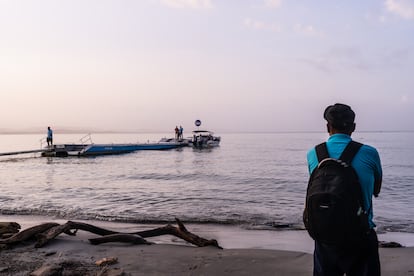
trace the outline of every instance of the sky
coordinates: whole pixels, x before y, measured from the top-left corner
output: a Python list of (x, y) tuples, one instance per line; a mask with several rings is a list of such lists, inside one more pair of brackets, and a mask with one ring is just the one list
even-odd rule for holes
[(173, 131), (176, 125), (182, 125), (185, 130), (195, 129), (194, 122), (197, 118), (203, 122), (201, 127), (218, 132), (326, 131), (322, 114), (326, 106), (339, 102), (349, 104), (356, 113), (357, 131), (414, 131), (414, 0), (351, 0), (343, 1), (321, 0), (58, 0), (0, 0), (0, 131), (36, 129), (43, 130), (49, 125), (56, 131), (68, 129), (83, 129), (93, 131)]

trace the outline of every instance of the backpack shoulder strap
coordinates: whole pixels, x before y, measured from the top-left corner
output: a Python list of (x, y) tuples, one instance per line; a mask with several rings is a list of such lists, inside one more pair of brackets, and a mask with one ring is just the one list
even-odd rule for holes
[(324, 159), (329, 157), (328, 151), (327, 149), (326, 142), (325, 142), (316, 146), (315, 148), (318, 160), (318, 164), (319, 163)]
[(363, 144), (351, 140), (346, 147), (342, 153), (339, 159), (344, 162), (348, 164), (350, 164), (352, 160)]

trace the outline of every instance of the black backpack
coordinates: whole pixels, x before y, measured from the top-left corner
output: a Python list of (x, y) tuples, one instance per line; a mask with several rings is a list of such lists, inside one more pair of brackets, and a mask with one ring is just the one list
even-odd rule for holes
[(366, 238), (369, 230), (368, 217), (367, 213), (363, 207), (363, 200), (361, 188), (354, 168), (350, 165), (353, 158), (363, 144), (351, 141), (346, 147), (339, 159), (329, 158), (326, 143), (316, 146), (316, 151), (319, 163), (310, 176), (307, 189), (306, 202), (303, 219), (306, 228), (310, 236), (315, 240), (322, 243), (341, 246), (352, 246)]

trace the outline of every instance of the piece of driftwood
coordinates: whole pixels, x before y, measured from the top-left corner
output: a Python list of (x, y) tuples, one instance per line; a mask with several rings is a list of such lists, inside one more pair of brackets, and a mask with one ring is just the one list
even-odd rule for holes
[(35, 226), (31, 227), (22, 231), (17, 233), (10, 237), (5, 239), (0, 239), (0, 244), (4, 244), (9, 245), (14, 244), (28, 240), (33, 238), (40, 233), (44, 232), (53, 227), (58, 225), (60, 224), (54, 223), (45, 223)]
[(405, 247), (400, 244), (401, 243), (396, 242), (392, 242), (380, 241), (378, 243), (379, 247), (386, 248), (396, 248)]
[(103, 266), (115, 264), (118, 262), (118, 258), (116, 257), (107, 257), (103, 258), (95, 262), (96, 265), (99, 266)]
[[(165, 235), (173, 235), (199, 247), (210, 246), (214, 246), (218, 248), (222, 249), (218, 244), (217, 240), (214, 239), (210, 240), (205, 239), (194, 234), (188, 231), (184, 225), (180, 220), (176, 218), (176, 220), (178, 227), (169, 224), (163, 227), (158, 228), (154, 229), (137, 232), (130, 234), (126, 234), (121, 238), (125, 238), (125, 235), (130, 235), (132, 240), (134, 235), (138, 235), (143, 238)], [(93, 244), (99, 244), (107, 242), (122, 242), (122, 240), (118, 240), (116, 234), (110, 239), (106, 239), (106, 237), (90, 239), (89, 241)]]
[(176, 220), (178, 227), (169, 224), (163, 227), (154, 229), (131, 233), (122, 233), (109, 230), (85, 223), (79, 222), (69, 221), (62, 225), (55, 223), (46, 223), (32, 227), (15, 234), (11, 237), (6, 239), (0, 239), (0, 245), (8, 245), (18, 243), (34, 237), (37, 239), (35, 247), (42, 247), (62, 233), (74, 236), (78, 230), (83, 230), (102, 236), (102, 237), (88, 240), (95, 245), (110, 242), (123, 242), (135, 244), (152, 244), (143, 238), (165, 235), (173, 235), (199, 247), (208, 246), (214, 246), (218, 248), (221, 248), (216, 240), (208, 240), (198, 236), (188, 231), (182, 222), (176, 218)]
[(14, 234), (20, 231), (21, 227), (18, 223), (14, 222), (0, 222), (0, 237), (2, 237), (5, 233), (6, 235), (13, 234)]
[(173, 235), (186, 241), (199, 247), (210, 246), (214, 246), (222, 249), (218, 244), (217, 240), (213, 239), (209, 240), (198, 236), (188, 231), (182, 222), (177, 218), (175, 218), (178, 225), (178, 227), (169, 224), (163, 227), (145, 231), (136, 232), (135, 234), (137, 234), (144, 238), (157, 236), (169, 234), (169, 235)]
[[(118, 232), (113, 231), (105, 229), (89, 224), (80, 222), (69, 221), (64, 224), (53, 227), (42, 233), (37, 236), (37, 244), (34, 246), (38, 248), (44, 246), (48, 242), (56, 237), (61, 233), (65, 233), (69, 235), (76, 235), (77, 230), (82, 230), (90, 232), (99, 235), (104, 236), (113, 234), (117, 234)], [(75, 230), (76, 231), (71, 232), (71, 230)]]
[(154, 243), (149, 242), (141, 237), (141, 236), (134, 234), (123, 234), (119, 233), (121, 234), (115, 234), (107, 235), (102, 237), (90, 239), (89, 240), (91, 244), (96, 245), (104, 243), (113, 242), (119, 242), (135, 244), (147, 244), (149, 245)]

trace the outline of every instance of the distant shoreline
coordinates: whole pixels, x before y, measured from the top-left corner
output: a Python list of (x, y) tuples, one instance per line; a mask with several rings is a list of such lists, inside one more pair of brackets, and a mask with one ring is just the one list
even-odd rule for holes
[[(96, 130), (74, 129), (63, 129), (55, 128), (54, 130), (55, 134), (145, 134), (150, 133), (159, 134), (172, 133), (173, 136), (173, 131), (169, 130), (164, 131), (158, 130)], [(290, 131), (226, 131), (214, 130), (212, 131), (218, 134), (283, 134), (306, 133), (318, 133), (325, 134), (326, 132), (319, 130)], [(27, 129), (25, 130), (18, 130), (0, 129), (0, 135), (22, 135), (45, 134), (45, 130), (36, 129), (34, 130)], [(354, 133), (414, 133), (414, 130), (362, 130), (361, 131), (357, 131)], [(186, 132), (191, 133), (192, 129)]]

